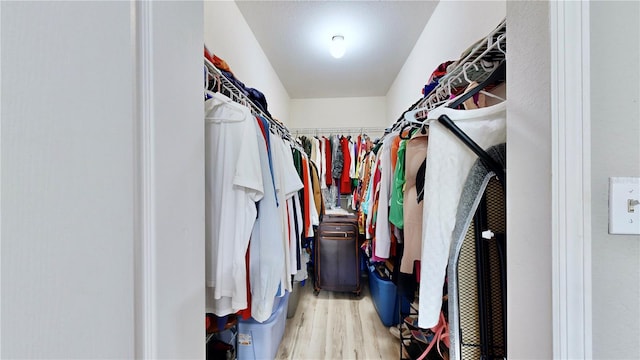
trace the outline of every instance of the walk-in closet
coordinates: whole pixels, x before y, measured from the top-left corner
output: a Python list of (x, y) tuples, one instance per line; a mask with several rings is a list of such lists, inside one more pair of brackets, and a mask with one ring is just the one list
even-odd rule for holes
[[(456, 10), (454, 5), (429, 3), (275, 3), (241, 2), (236, 5), (258, 41), (265, 45), (265, 56), (272, 56), (276, 74), (284, 68), (293, 75), (278, 76), (298, 109), (289, 109), (287, 121), (280, 121), (264, 92), (251, 87), (248, 77), (240, 79), (232, 61), (225, 60), (225, 40), (219, 40), (220, 28), (209, 35), (205, 16), (205, 136), (207, 252), (207, 358), (263, 359), (340, 358), (458, 359), (507, 357), (506, 176), (506, 109), (507, 27), (502, 2), (475, 7), (488, 15), (483, 22), (469, 23), (467, 34), (456, 38), (439, 35), (448, 48), (441, 51), (433, 43), (431, 58), (441, 60), (411, 98), (403, 99), (407, 108), (390, 118), (388, 94), (405, 84), (378, 86), (379, 81), (359, 78), (352, 65), (364, 67), (372, 49), (394, 48), (388, 39), (403, 33), (417, 47), (430, 32), (428, 22)], [(304, 73), (309, 54), (301, 53), (312, 29), (339, 12), (351, 22), (335, 20), (331, 42), (340, 37), (344, 52), (336, 55), (330, 45), (316, 62), (314, 73)], [(376, 20), (411, 15), (420, 26), (403, 26), (374, 45), (361, 40), (368, 31), (349, 27), (360, 19), (374, 38), (381, 34), (372, 27)], [(281, 13), (296, 14), (289, 27), (304, 23), (290, 44), (272, 44), (287, 27), (272, 25)], [(383, 74), (376, 69), (394, 66), (387, 53), (367, 75), (382, 78), (410, 72), (397, 65)], [(204, 4), (214, 29), (227, 4)], [(296, 88), (300, 83), (317, 84), (317, 89)], [(458, 48), (457, 57), (445, 54)], [(323, 101), (325, 106), (303, 106)], [(363, 107), (378, 108), (374, 115)], [(243, 116), (234, 115), (241, 104)], [(282, 56), (289, 49), (288, 62)]]
[(259, 1), (247, 0), (33, 2), (0, 0), (0, 359), (385, 359), (411, 360), (542, 359), (640, 359), (640, 176), (640, 3), (624, 1)]

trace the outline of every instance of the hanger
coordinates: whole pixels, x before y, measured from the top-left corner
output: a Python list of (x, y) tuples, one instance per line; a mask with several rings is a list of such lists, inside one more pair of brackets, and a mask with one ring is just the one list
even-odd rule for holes
[(204, 67), (205, 71), (205, 89), (209, 89), (209, 87), (210, 73), (208, 68), (205, 63)]
[[(402, 116), (399, 120), (403, 120), (404, 123), (410, 123), (422, 126), (424, 121), (416, 119), (416, 114), (422, 113), (420, 117), (422, 119), (426, 118), (428, 112), (436, 107), (443, 102), (438, 100), (440, 98), (450, 96), (451, 92), (451, 86), (450, 84), (451, 78), (446, 85), (442, 86), (435, 89), (435, 93), (433, 93), (426, 98), (421, 99), (408, 110), (404, 112)], [(423, 105), (426, 101), (426, 106)]]
[(502, 48), (500, 44), (505, 40), (506, 40), (506, 34), (502, 33), (504, 34), (501, 34), (496, 38), (497, 48), (506, 58), (506, 51), (503, 49)]
[(493, 84), (500, 79), (504, 79), (506, 72), (506, 61), (503, 61), (491, 74), (488, 78), (483, 81), (477, 86), (470, 91), (454, 99), (452, 103), (447, 106), (451, 108), (456, 108), (462, 104), (462, 103), (476, 94), (485, 88), (489, 85)]
[(428, 106), (424, 107), (423, 107), (412, 110), (410, 110), (404, 113), (403, 120), (404, 124), (413, 124), (422, 126), (424, 122), (416, 120), (416, 115), (421, 112), (424, 113), (421, 117), (425, 117), (427, 112), (431, 110), (432, 108)]
[[(285, 126), (269, 116), (262, 110), (258, 107), (243, 93), (232, 83), (222, 75), (209, 59), (204, 58), (204, 61), (207, 72), (205, 95), (219, 98), (224, 101), (229, 102), (235, 102), (250, 109), (250, 110), (253, 115), (265, 118), (269, 124), (269, 130), (283, 138), (293, 141), (293, 138), (290, 132)], [(217, 86), (217, 92), (209, 89), (209, 82), (211, 73), (216, 80)], [(227, 91), (229, 95), (228, 97), (222, 94), (222, 90)]]
[[(411, 135), (411, 131), (406, 130), (413, 128), (418, 129), (424, 134), (426, 134), (426, 129), (427, 125), (421, 120), (416, 119), (416, 115), (422, 112), (423, 113), (422, 117), (426, 117), (426, 112), (431, 109), (428, 107), (423, 107), (412, 110), (409, 110), (404, 113), (403, 118), (402, 125), (399, 131), (399, 137), (404, 140), (410, 139)], [(403, 135), (405, 132), (409, 132), (409, 136), (405, 138)]]
[[(212, 76), (207, 67), (207, 86), (205, 89), (205, 95), (209, 98), (217, 98), (226, 102), (232, 101), (233, 100), (229, 97), (223, 95), (221, 91), (221, 82), (220, 78), (218, 74), (213, 74), (213, 76)], [(209, 86), (210, 85), (209, 83), (210, 77), (212, 77), (215, 79), (214, 83), (217, 87), (216, 91), (211, 90)], [(224, 96), (224, 98), (222, 97), (220, 96)]]
[(492, 93), (488, 92), (484, 90), (480, 90), (479, 93), (484, 94), (486, 96), (497, 99), (501, 101), (505, 101), (507, 100), (499, 96)]

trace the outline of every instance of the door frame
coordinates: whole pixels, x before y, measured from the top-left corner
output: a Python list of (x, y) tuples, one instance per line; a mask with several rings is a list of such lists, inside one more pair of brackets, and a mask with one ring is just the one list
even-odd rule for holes
[(203, 331), (205, 319), (205, 175), (204, 110), (202, 103), (203, 77), (202, 47), (204, 42), (203, 1), (171, 2), (131, 1), (131, 22), (132, 44), (135, 48), (132, 64), (136, 75), (133, 81), (135, 110), (133, 127), (135, 150), (134, 236), (134, 295), (133, 304), (135, 316), (133, 345), (136, 359), (201, 359), (205, 357), (206, 338)]
[(550, 8), (552, 144), (552, 286), (553, 352), (555, 358), (592, 358), (592, 289), (591, 266), (591, 172), (590, 87), (590, 11), (589, 2), (579, 2), (551, 1)]

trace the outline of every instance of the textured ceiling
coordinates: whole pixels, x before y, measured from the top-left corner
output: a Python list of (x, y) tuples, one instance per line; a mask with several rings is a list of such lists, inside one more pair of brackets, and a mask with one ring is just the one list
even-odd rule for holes
[[(437, 4), (437, 1), (248, 1), (236, 0), (237, 5), (292, 99), (306, 98), (385, 96), (423, 30)], [(336, 34), (344, 35), (347, 48), (346, 53), (342, 59), (334, 59), (329, 52), (330, 37)]]

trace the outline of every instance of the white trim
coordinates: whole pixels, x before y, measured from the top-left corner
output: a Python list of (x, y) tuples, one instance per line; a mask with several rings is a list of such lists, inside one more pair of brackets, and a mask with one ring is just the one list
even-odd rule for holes
[(155, 246), (156, 236), (155, 202), (154, 129), (154, 120), (153, 33), (152, 1), (132, 1), (132, 30), (135, 49), (134, 74), (136, 73), (134, 91), (135, 117), (136, 165), (136, 200), (135, 288), (135, 355), (136, 359), (155, 359), (157, 347), (156, 320), (156, 250)]
[(584, 359), (593, 359), (592, 326), (592, 217), (591, 208), (592, 204), (591, 187), (591, 85), (591, 80), (590, 17), (590, 3), (586, 0), (582, 5), (582, 81), (583, 85), (581, 102), (582, 108), (582, 132), (583, 190), (583, 218), (582, 227), (584, 236), (583, 245), (583, 263), (582, 270), (584, 311), (582, 321), (583, 328), (582, 334), (584, 338)]
[[(2, 160), (0, 155), (0, 250), (2, 247), (2, 207)], [(1, 121), (2, 117), (2, 104), (1, 93), (0, 95), (0, 150), (2, 147), (2, 125)], [(0, 357), (2, 353), (2, 325), (1, 327), (2, 321), (2, 311), (0, 311)], [(0, 43), (0, 87), (2, 83), (2, 47)], [(1, 250), (0, 253), (0, 280), (2, 277), (2, 261)], [(2, 288), (0, 285), (0, 309), (2, 309)], [(0, 20), (2, 15), (2, 1), (0, 1)], [(0, 39), (2, 39), (2, 27), (0, 24)], [(1, 156), (1, 150), (0, 151)]]
[(553, 348), (554, 358), (565, 359), (592, 359), (591, 268), (591, 218), (590, 111), (590, 81), (589, 2), (550, 1), (551, 35), (551, 94), (552, 116), (552, 205), (553, 281)]

